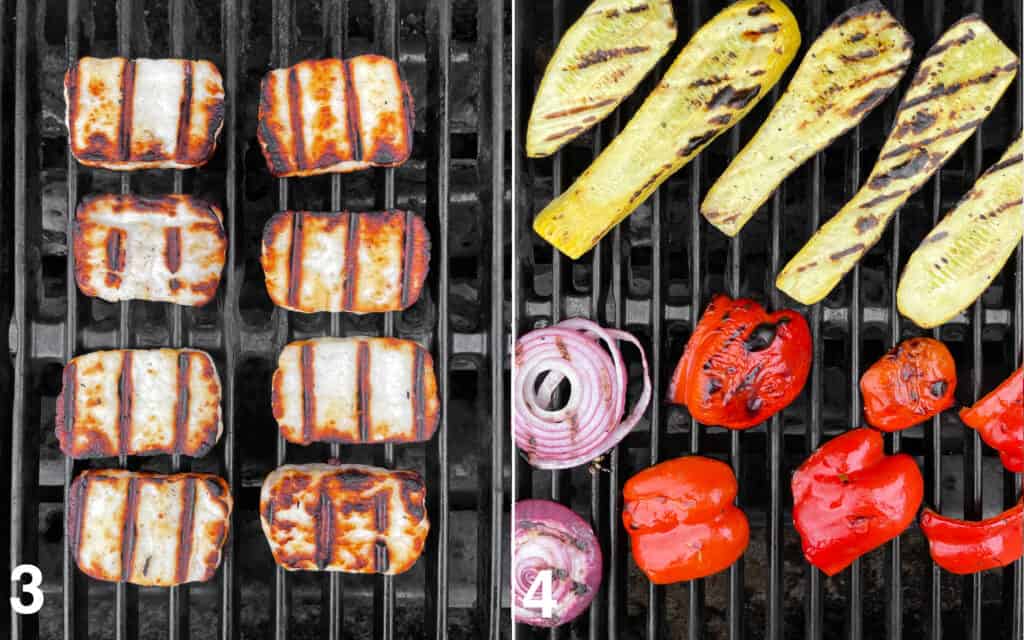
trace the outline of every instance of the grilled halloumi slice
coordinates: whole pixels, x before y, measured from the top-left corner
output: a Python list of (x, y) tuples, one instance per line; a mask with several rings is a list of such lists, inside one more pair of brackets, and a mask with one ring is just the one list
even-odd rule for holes
[(440, 408), (432, 357), (428, 351), (413, 341), (382, 337), (354, 337), (350, 338), (318, 338), (290, 343), (281, 352), (272, 382), (272, 408), (282, 436), (290, 442), (304, 445), (317, 441), (348, 443), (414, 442), (429, 440), (436, 429)]
[(401, 75), (396, 61), (379, 55), (364, 55), (344, 60), (336, 59), (306, 60), (291, 67), (273, 70), (264, 77), (261, 86), (257, 134), (269, 169), (274, 176), (306, 176), (327, 173), (350, 172), (372, 167), (394, 167), (406, 162), (411, 152), (414, 111), (410, 92)]
[(190, 582), (203, 582), (213, 577), (220, 563), (222, 547), (228, 535), (233, 502), (228, 484), (221, 478), (210, 474), (190, 473), (166, 475), (118, 470), (87, 470), (77, 476), (70, 487), (66, 509), (66, 533), (75, 562), (83, 573), (98, 580), (129, 583), (145, 586), (172, 586)]
[(734, 236), (765, 202), (785, 178), (816, 153), (860, 122), (893, 91), (911, 63), (913, 39), (898, 21), (876, 0), (872, 0), (847, 9), (810, 46), (787, 89), (752, 139), (731, 162), (726, 170), (710, 189), (701, 207), (701, 214), (726, 235)]
[(799, 49), (800, 35), (795, 16), (781, 0), (741, 0), (726, 7), (697, 31), (629, 122), (577, 180), (539, 213), (532, 224), (535, 232), (574, 261), (596, 245), (604, 235), (641, 205), (664, 181), (698, 155), (710, 143), (746, 115), (779, 79)]
[(107, 194), (85, 198), (77, 209), (73, 235), (76, 281), (81, 291), (86, 295), (110, 301), (137, 299), (171, 302), (184, 305), (202, 306), (214, 299), (225, 261), (227, 242), (220, 211), (216, 206), (188, 195), (174, 194), (155, 197)]
[(64, 368), (62, 387), (56, 405), (56, 432), (61, 449), (68, 456), (77, 459), (131, 455), (181, 454), (196, 457), (204, 456), (218, 440), (222, 432), (220, 379), (210, 355), (202, 351), (189, 349), (154, 349), (98, 351), (72, 358)]
[(776, 287), (803, 304), (811, 305), (824, 298), (882, 236), (892, 216), (943, 165), (983, 122), (1015, 77), (1019, 64), (1018, 58), (978, 16), (972, 15), (957, 22), (946, 31), (926, 54), (899, 107), (894, 125), (868, 178), (851, 200), (818, 230), (777, 276)]
[(973, 187), (924, 239), (908, 260), (898, 286), (897, 301), (900, 312), (925, 329), (941, 325), (966, 308), (980, 296), (1005, 265), (1024, 234), (1024, 144), (1019, 136), (999, 160), (978, 179)]
[(385, 469), (359, 465), (306, 464), (281, 466), (266, 477), (261, 490), (260, 507), (261, 523), (276, 563), (288, 570), (320, 570), (359, 573), (400, 574), (411, 568), (421, 554), (430, 526), (425, 506), (426, 490), (422, 478), (414, 471)]
[(221, 74), (213, 63), (205, 60), (100, 58), (84, 57), (67, 71), (64, 78), (66, 111), (65, 122), (69, 133), (71, 152), (83, 165), (118, 170), (132, 170), (148, 168), (167, 168), (184, 169), (204, 165), (213, 154), (224, 119), (224, 89)]
[(549, 155), (605, 118), (630, 94), (675, 41), (676, 29), (671, 0), (594, 0), (579, 19), (566, 31), (546, 69), (533, 104), (526, 135), (526, 149), (528, 157), (541, 157)]
[(338, 312), (369, 313), (401, 310), (415, 304), (422, 290), (429, 266), (430, 238), (423, 219), (410, 212), (392, 211), (361, 213), (288, 211), (274, 215), (264, 229), (261, 259), (268, 293), (277, 306), (300, 312)]

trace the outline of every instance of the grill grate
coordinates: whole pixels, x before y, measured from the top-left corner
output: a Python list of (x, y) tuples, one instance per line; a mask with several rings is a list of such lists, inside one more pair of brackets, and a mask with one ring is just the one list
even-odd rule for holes
[[(419, 0), (356, 3), (343, 0), (223, 0), (219, 4), (186, 0), (0, 0), (0, 67), (4, 88), (0, 109), (15, 116), (3, 122), (2, 178), (5, 186), (0, 216), (0, 274), (15, 287), (0, 298), (0, 321), (12, 317), (12, 369), (0, 368), (0, 416), (12, 418), (11, 440), (0, 451), (11, 466), (10, 566), (28, 562), (42, 565), (47, 602), (39, 616), (5, 616), (0, 626), (12, 637), (209, 637), (215, 627), (221, 637), (376, 637), (497, 638), (509, 624), (501, 609), (504, 438), (492, 429), (504, 423), (506, 210), (505, 178), (505, 4), (498, 2)], [(77, 569), (61, 534), (60, 507), (70, 482), (84, 467), (117, 465), (134, 469), (211, 471), (227, 478), (237, 505), (218, 578), (209, 584), (160, 590), (89, 582)], [(205, 458), (128, 458), (76, 464), (61, 457), (48, 428), (61, 365), (74, 355), (101, 348), (187, 346), (208, 350), (217, 362), (224, 395), (222, 444)], [(417, 568), (401, 577), (288, 574), (274, 566), (256, 522), (259, 487), (265, 474), (279, 464), (329, 459), (420, 469), (426, 480), (432, 530)], [(254, 137), (259, 79), (267, 69), (312, 57), (357, 55), (371, 50), (400, 60), (420, 108), (412, 158), (403, 168), (294, 180), (270, 180)], [(58, 85), (62, 70), (84, 55), (209, 58), (219, 66), (225, 81), (225, 124), (216, 156), (198, 171), (114, 173), (79, 166), (67, 150)], [(419, 340), (434, 353), (442, 408), (440, 429), (426, 445), (363, 447), (324, 445), (288, 448), (278, 435), (269, 411), (269, 375), (281, 347), (295, 338), (354, 335), (394, 335)], [(263, 289), (258, 259), (260, 231), (269, 214), (288, 207), (313, 209), (408, 208), (425, 215), (435, 244), (428, 290), (407, 312), (364, 317), (336, 313), (305, 316), (273, 308)], [(67, 244), (78, 199), (89, 192), (204, 193), (223, 207), (228, 241), (227, 262), (217, 299), (202, 310), (149, 302), (111, 304), (79, 297)], [(49, 561), (45, 553), (61, 547), (60, 561)]]
[[(819, 444), (860, 420), (859, 373), (904, 337), (922, 333), (896, 313), (895, 292), (900, 269), (923, 237), (1021, 128), (1021, 82), (1019, 78), (977, 135), (898, 214), (881, 242), (823, 303), (805, 309), (814, 338), (814, 365), (804, 394), (786, 412), (747, 432), (704, 429), (678, 408), (653, 402), (647, 418), (602, 462), (609, 473), (587, 471), (541, 472), (517, 460), (516, 499), (543, 496), (569, 505), (593, 523), (609, 569), (588, 614), (568, 627), (542, 632), (519, 625), (519, 637), (656, 638), (660, 637), (815, 638), (1023, 637), (1022, 563), (963, 581), (942, 572), (928, 557), (926, 544), (916, 528), (831, 579), (805, 564), (791, 523), (789, 475)], [(759, 298), (770, 307), (795, 306), (773, 287), (782, 263), (855, 191), (883, 141), (897, 108), (895, 95), (858, 127), (797, 171), (737, 238), (729, 240), (703, 222), (698, 210), (702, 195), (762, 120), (787, 83), (795, 64), (764, 103), (669, 181), (588, 255), (572, 264), (531, 232), (532, 217), (580, 173), (629, 117), (695, 30), (728, 2), (674, 2), (680, 32), (676, 45), (629, 100), (600, 126), (548, 160), (528, 161), (517, 147), (518, 298), (516, 328), (520, 333), (578, 315), (632, 331), (646, 344), (655, 392), (659, 395), (693, 325), (713, 292)], [(723, 574), (681, 585), (658, 587), (647, 582), (628, 558), (621, 530), (620, 492), (625, 478), (647, 466), (692, 451), (729, 461), (740, 482), (739, 502), (751, 520), (751, 545), (744, 559)], [(1016, 502), (1021, 479), (1005, 472), (977, 437), (950, 413), (888, 439), (891, 451), (907, 451), (924, 463), (927, 504), (976, 519)], [(961, 402), (970, 403), (1020, 365), (1022, 354), (1023, 249), (1019, 251), (980, 302), (933, 334), (949, 343), (959, 365)], [(589, 3), (582, 0), (548, 0), (527, 11), (520, 2), (517, 21), (517, 136), (523, 141), (530, 106), (548, 57), (564, 31)], [(980, 12), (1007, 44), (1021, 52), (1021, 5), (1015, 0), (930, 0), (917, 4), (894, 0), (886, 4), (916, 38), (914, 67), (944, 28), (966, 13)], [(807, 46), (834, 17), (855, 1), (790, 1)]]

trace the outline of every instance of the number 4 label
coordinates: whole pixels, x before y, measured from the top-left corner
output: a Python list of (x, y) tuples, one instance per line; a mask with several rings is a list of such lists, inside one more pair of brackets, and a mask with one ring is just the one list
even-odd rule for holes
[[(11, 574), (11, 582), (20, 581), (26, 574), (29, 578), (28, 584), (23, 584), (21, 597), (10, 597), (11, 608), (19, 615), (37, 614), (43, 606), (44, 594), (40, 589), (43, 579), (42, 574), (38, 566), (30, 564), (23, 564), (16, 567)], [(25, 595), (30, 596), (27, 604), (22, 601)]]
[[(549, 619), (553, 617), (556, 603), (552, 597), (552, 570), (546, 569), (539, 572), (530, 585), (523, 598), (522, 604), (526, 608), (540, 610), (542, 618)], [(536, 597), (540, 591), (540, 598)]]

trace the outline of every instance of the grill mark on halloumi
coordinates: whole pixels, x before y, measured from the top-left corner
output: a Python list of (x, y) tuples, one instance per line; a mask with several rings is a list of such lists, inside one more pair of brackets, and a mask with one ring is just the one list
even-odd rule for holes
[(429, 264), (429, 234), (421, 217), (407, 211), (392, 211), (378, 212), (283, 212), (274, 215), (265, 225), (260, 260), (264, 271), (267, 290), (274, 304), (297, 312), (343, 311), (357, 313), (383, 312), (406, 309), (417, 301), (424, 286)]
[(75, 459), (131, 455), (180, 454), (196, 457), (204, 455), (218, 440), (222, 429), (220, 409), (220, 383), (211, 358), (204, 352), (193, 350), (156, 349), (152, 350), (100, 351), (78, 356), (66, 364), (62, 377), (62, 388), (56, 403), (56, 432), (62, 452)]
[(170, 228), (165, 230), (165, 259), (168, 270), (171, 274), (176, 274), (181, 266), (181, 232), (180, 228)]
[(321, 483), (319, 499), (319, 525), (316, 530), (317, 536), (315, 543), (316, 547), (316, 565), (318, 570), (323, 570), (328, 564), (332, 556), (334, 540), (333, 535), (333, 507), (328, 493), (323, 490), (323, 486)]
[(288, 95), (290, 121), (293, 132), (300, 132), (294, 138), (296, 162), (297, 167), (300, 172), (306, 170), (306, 156), (303, 132), (303, 126), (300, 102), (302, 98), (297, 74), (297, 69), (293, 67), (289, 70), (287, 97)]
[(388, 528), (388, 501), (390, 496), (381, 491), (374, 495), (374, 524), (377, 534), (375, 542), (375, 572), (379, 573), (383, 573), (387, 571), (389, 566), (389, 554), (387, 544), (383, 534)]
[(421, 441), (426, 439), (425, 427), (424, 390), (424, 357), (425, 351), (421, 350), (416, 350), (413, 372), (412, 399), (414, 410), (414, 416), (416, 427), (416, 440)]
[(363, 161), (363, 153), (361, 135), (358, 124), (360, 117), (359, 103), (355, 84), (352, 80), (352, 74), (350, 61), (346, 60), (342, 62), (341, 69), (345, 90), (346, 109), (349, 116), (347, 125), (349, 130), (352, 153), (354, 161)]
[(136, 66), (134, 60), (127, 60), (122, 71), (120, 124), (118, 132), (118, 139), (119, 159), (123, 161), (130, 159), (131, 145), (131, 126), (133, 111), (135, 82), (134, 78)]
[(194, 533), (194, 523), (196, 496), (196, 478), (188, 477), (185, 482), (182, 511), (183, 517), (175, 565), (175, 582), (181, 583), (186, 582), (192, 550), (192, 541)]
[(138, 486), (136, 477), (129, 479), (127, 498), (127, 504), (122, 524), (121, 571), (120, 581), (124, 582), (129, 579), (134, 562), (134, 555), (136, 539), (136, 522), (138, 514)]
[(191, 60), (186, 60), (183, 67), (183, 85), (184, 89), (182, 98), (179, 109), (179, 118), (178, 135), (175, 150), (175, 158), (182, 157), (187, 154), (190, 126), (193, 85), (193, 64)]
[(360, 438), (362, 442), (370, 442), (370, 387), (368, 378), (369, 374), (370, 362), (369, 346), (366, 342), (360, 341), (357, 347), (357, 396), (356, 410), (358, 417)]
[(307, 441), (312, 440), (316, 409), (315, 400), (313, 350), (312, 344), (303, 344), (301, 351), (302, 400), (303, 404), (303, 439)]

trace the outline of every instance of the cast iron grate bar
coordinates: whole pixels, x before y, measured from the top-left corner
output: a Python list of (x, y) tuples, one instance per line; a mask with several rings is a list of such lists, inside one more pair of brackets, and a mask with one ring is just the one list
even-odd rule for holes
[[(742, 556), (729, 567), (728, 578), (729, 587), (728, 616), (728, 632), (730, 640), (737, 640), (743, 637), (743, 594), (744, 560)], [(741, 272), (742, 252), (741, 237), (738, 233), (729, 240), (729, 270), (728, 287), (731, 298), (738, 298), (741, 294)], [(730, 459), (732, 470), (741, 488), (743, 486), (742, 467), (741, 430), (730, 430)], [(737, 123), (729, 132), (729, 155), (734, 158), (739, 151), (741, 123)], [(738, 491), (735, 501), (736, 505), (742, 508), (742, 492)]]
[[(1003, 571), (1003, 596), (1006, 611), (1010, 614), (1010, 638), (1024, 637), (1024, 559), (1019, 559)], [(1024, 239), (1017, 248), (1015, 261), (1013, 315), (1012, 319), (1013, 331), (1013, 359), (1010, 370), (1023, 366), (1024, 352)], [(1004, 507), (1011, 508), (1020, 498), (1022, 487), (1022, 475), (1004, 471)], [(1024, 81), (1018, 76), (1012, 92), (1016, 102), (1013, 119), (1013, 135), (1021, 135), (1024, 106)], [(1020, 3), (1014, 3), (1012, 9), (1016, 31), (1016, 52), (1024, 51), (1024, 29), (1020, 28), (1023, 8)]]
[[(599, 242), (591, 252), (591, 264), (592, 274), (590, 319), (600, 323), (602, 313), (600, 292), (604, 283), (602, 266), (604, 242)], [(607, 595), (606, 587), (602, 583), (588, 612), (589, 618), (589, 640), (598, 640), (608, 636), (604, 633), (605, 621), (602, 615), (605, 609), (603, 602)], [(602, 486), (602, 473), (592, 472), (590, 476), (590, 521), (600, 540), (604, 539), (601, 520)], [(602, 125), (593, 129), (593, 156), (596, 160), (603, 147)], [(615, 135), (613, 130), (609, 137)]]

